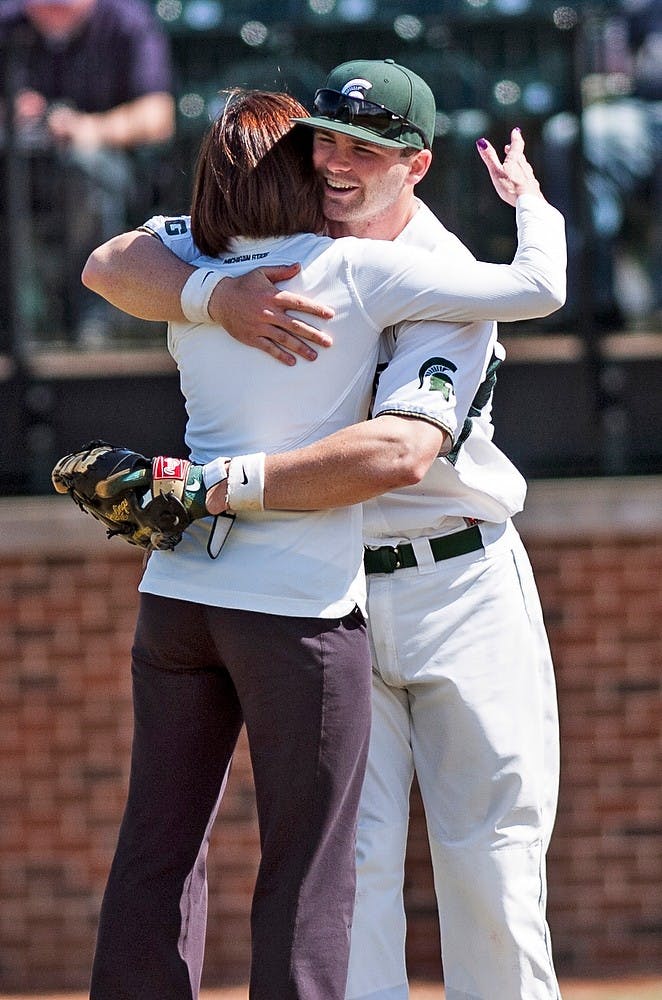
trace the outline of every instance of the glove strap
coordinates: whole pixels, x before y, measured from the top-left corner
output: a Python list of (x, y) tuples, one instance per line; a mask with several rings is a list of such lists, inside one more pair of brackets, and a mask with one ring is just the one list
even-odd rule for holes
[(195, 464), (183, 459), (159, 456), (152, 459), (152, 496), (156, 497), (162, 494), (171, 493), (182, 503), (192, 520), (208, 516), (205, 504), (207, 492), (203, 479), (203, 466)]
[(205, 485), (208, 490), (219, 483), (227, 479), (226, 463), (230, 463), (228, 457), (219, 457), (203, 465), (203, 480)]
[(208, 309), (210, 298), (215, 288), (225, 276), (216, 269), (196, 268), (189, 277), (184, 285), (180, 294), (180, 302), (182, 311), (190, 322), (199, 324), (204, 323), (208, 324), (212, 322)]
[(191, 463), (183, 459), (159, 456), (152, 459), (152, 493), (154, 497), (167, 493), (174, 493), (178, 500), (183, 500), (183, 496)]

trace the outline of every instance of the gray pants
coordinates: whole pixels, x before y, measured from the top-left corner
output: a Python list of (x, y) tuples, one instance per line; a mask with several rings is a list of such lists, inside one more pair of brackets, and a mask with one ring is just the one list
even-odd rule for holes
[(294, 618), (212, 607), (142, 594), (132, 659), (135, 725), (128, 801), (103, 902), (91, 987), (91, 1000), (193, 1000), (199, 993), (206, 920), (206, 856), (209, 837), (242, 723), (246, 724), (253, 768), (262, 854), (253, 900), (250, 993), (251, 1000), (340, 1000), (344, 997), (355, 886), (355, 827), (370, 729), (370, 660), (364, 622), (359, 612), (340, 620)]

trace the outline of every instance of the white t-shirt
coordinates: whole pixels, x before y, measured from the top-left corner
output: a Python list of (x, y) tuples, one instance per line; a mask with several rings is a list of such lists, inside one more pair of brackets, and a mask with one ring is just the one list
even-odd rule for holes
[[(405, 318), (488, 317), (498, 309), (503, 316), (537, 315), (556, 306), (564, 288), (564, 276), (550, 252), (549, 220), (537, 205), (523, 206), (520, 214), (520, 247), (512, 266), (483, 264), (471, 261), (439, 270), (433, 255), (410, 249), (404, 256), (398, 244), (349, 238), (334, 240), (309, 234), (261, 240), (236, 239), (230, 252), (217, 259), (202, 256), (193, 244), (187, 219), (155, 218), (146, 225), (179, 256), (199, 266), (210, 266), (234, 276), (257, 266), (301, 262), (303, 270), (287, 286), (332, 306), (336, 314), (328, 326), (335, 347), (321, 353), (314, 365), (283, 366), (267, 355), (234, 341), (219, 325), (170, 323), (167, 344), (177, 364), (188, 415), (186, 438), (192, 460), (203, 463), (222, 455), (234, 456), (262, 450), (272, 452), (302, 447), (367, 416), (381, 330)], [(356, 506), (327, 511), (243, 513), (237, 518), (219, 558), (212, 560), (206, 553), (212, 518), (194, 523), (173, 552), (153, 552), (139, 588), (143, 591), (205, 604), (295, 616), (339, 617), (366, 603), (361, 561), (362, 509)], [(444, 344), (444, 354), (460, 372), (468, 365), (468, 355), (479, 357), (455, 331), (445, 340), (442, 325), (427, 322), (417, 332), (420, 365)], [(430, 392), (425, 415), (455, 436), (457, 425), (453, 387), (455, 372), (423, 372), (423, 384), (442, 381), (445, 391)], [(557, 239), (564, 240), (562, 218), (555, 213)]]

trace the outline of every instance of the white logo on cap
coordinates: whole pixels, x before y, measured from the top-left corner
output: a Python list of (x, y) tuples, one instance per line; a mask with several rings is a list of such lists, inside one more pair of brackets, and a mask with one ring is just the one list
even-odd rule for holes
[(350, 81), (342, 87), (341, 93), (346, 96), (365, 98), (365, 92), (373, 87), (369, 81), (361, 78), (350, 80)]

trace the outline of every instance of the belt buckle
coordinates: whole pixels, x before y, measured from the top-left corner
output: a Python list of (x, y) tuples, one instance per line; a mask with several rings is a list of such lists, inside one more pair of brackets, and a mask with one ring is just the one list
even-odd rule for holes
[(396, 546), (384, 546), (380, 548), (380, 552), (384, 565), (383, 572), (392, 573), (396, 570), (401, 567), (401, 559), (398, 547)]
[(373, 572), (390, 574), (403, 565), (399, 546), (381, 546), (374, 549), (368, 549), (371, 567), (369, 572)]

